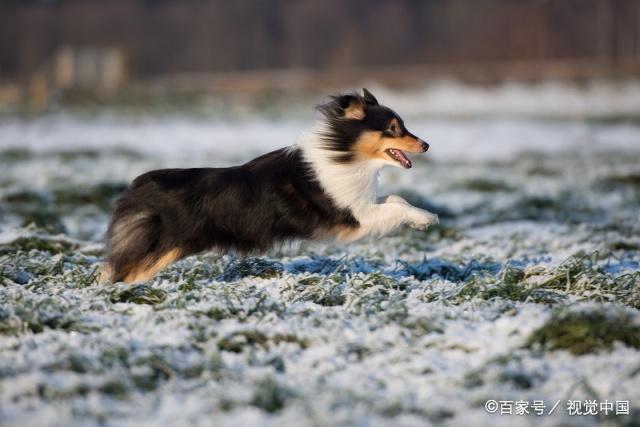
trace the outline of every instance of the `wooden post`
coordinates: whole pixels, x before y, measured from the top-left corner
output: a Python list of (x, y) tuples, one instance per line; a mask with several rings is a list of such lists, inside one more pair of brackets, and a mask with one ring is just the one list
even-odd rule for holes
[(44, 72), (37, 72), (30, 77), (27, 84), (26, 93), (26, 102), (27, 112), (31, 114), (42, 112), (47, 105), (49, 96), (46, 76)]
[(66, 89), (73, 86), (75, 78), (74, 59), (75, 53), (73, 49), (67, 45), (58, 50), (55, 56), (53, 70), (54, 75), (53, 78), (55, 89)]

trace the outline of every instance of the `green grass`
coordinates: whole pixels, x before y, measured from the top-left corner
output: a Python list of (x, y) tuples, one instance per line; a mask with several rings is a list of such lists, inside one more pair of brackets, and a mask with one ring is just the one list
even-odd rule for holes
[(155, 305), (163, 302), (166, 300), (167, 296), (166, 292), (160, 289), (155, 288), (148, 285), (140, 284), (142, 285), (125, 285), (124, 287), (118, 288), (111, 293), (110, 299), (112, 303), (127, 302), (138, 304), (142, 304)]
[(54, 203), (60, 205), (82, 206), (83, 205), (94, 205), (106, 209), (110, 207), (115, 198), (121, 194), (126, 189), (127, 184), (120, 182), (104, 182), (92, 186), (78, 187), (71, 187), (55, 189), (52, 194)]
[(263, 349), (267, 349), (272, 345), (278, 346), (281, 343), (292, 343), (297, 344), (300, 348), (304, 349), (308, 347), (308, 341), (291, 334), (275, 334), (271, 337), (255, 328), (250, 330), (243, 330), (234, 332), (220, 339), (217, 344), (220, 351), (225, 351), (235, 353), (241, 353), (247, 348), (253, 348), (258, 347)]
[(566, 350), (575, 355), (582, 355), (602, 351), (609, 351), (616, 342), (632, 348), (640, 348), (640, 325), (634, 324), (631, 316), (624, 312), (614, 313), (596, 310), (579, 312), (560, 310), (552, 315), (551, 319), (529, 337), (526, 346), (530, 348), (539, 348), (546, 351), (561, 350)]
[(262, 258), (256, 257), (245, 257), (228, 265), (225, 269), (221, 277), (222, 280), (227, 281), (234, 281), (246, 277), (273, 278), (282, 274), (283, 269), (282, 264), (276, 262), (272, 262)]
[[(426, 302), (440, 301), (456, 305), (478, 299), (487, 301), (497, 299), (519, 302), (531, 302), (548, 305), (565, 303), (569, 300), (605, 302), (618, 302), (633, 308), (640, 308), (640, 271), (625, 273), (617, 276), (606, 272), (598, 261), (602, 256), (597, 252), (589, 254), (577, 253), (555, 267), (550, 267), (533, 264), (523, 268), (516, 267), (508, 262), (497, 274), (490, 268), (471, 269), (472, 262), (465, 269), (454, 268), (443, 262), (442, 267), (435, 270), (433, 274), (456, 283), (441, 292), (425, 291), (420, 298)], [(433, 276), (424, 273), (416, 276), (422, 280)]]
[(484, 178), (473, 178), (455, 183), (453, 187), (457, 189), (462, 189), (477, 192), (511, 192), (515, 190), (512, 186), (500, 180)]
[(27, 160), (31, 158), (33, 154), (30, 150), (21, 148), (10, 148), (6, 149), (0, 150), (0, 162), (7, 162), (7, 163)]
[(47, 252), (51, 254), (57, 254), (70, 253), (79, 248), (78, 245), (66, 239), (34, 235), (27, 237), (19, 237), (7, 243), (0, 244), (0, 255), (14, 253), (20, 251), (31, 251), (33, 250)]
[(269, 377), (258, 382), (251, 402), (255, 406), (269, 413), (275, 413), (284, 408), (287, 400), (295, 395), (288, 389), (276, 382), (273, 378)]
[(612, 188), (622, 186), (627, 186), (631, 187), (640, 188), (640, 173), (627, 173), (629, 174), (616, 175), (612, 175), (607, 177), (600, 180), (600, 184), (605, 188)]

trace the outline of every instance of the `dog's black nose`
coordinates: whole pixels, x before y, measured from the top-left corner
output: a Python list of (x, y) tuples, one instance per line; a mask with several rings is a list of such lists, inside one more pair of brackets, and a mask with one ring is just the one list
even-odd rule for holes
[(421, 140), (422, 148), (425, 153), (429, 148), (429, 144), (426, 142)]

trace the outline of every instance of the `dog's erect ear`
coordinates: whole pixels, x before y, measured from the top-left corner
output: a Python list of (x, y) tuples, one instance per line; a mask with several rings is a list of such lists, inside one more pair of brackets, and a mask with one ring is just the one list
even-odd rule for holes
[(363, 100), (359, 96), (351, 95), (343, 95), (338, 98), (338, 102), (340, 107), (343, 112), (343, 117), (347, 119), (362, 120), (365, 116)]
[(363, 88), (363, 92), (364, 96), (363, 98), (365, 103), (369, 105), (378, 105), (378, 102), (371, 92), (370, 92), (365, 88)]
[(316, 107), (325, 117), (331, 120), (339, 119), (356, 120), (363, 120), (365, 117), (365, 102), (362, 96), (355, 94), (346, 94), (340, 95), (331, 96), (331, 101), (325, 104), (320, 105)]

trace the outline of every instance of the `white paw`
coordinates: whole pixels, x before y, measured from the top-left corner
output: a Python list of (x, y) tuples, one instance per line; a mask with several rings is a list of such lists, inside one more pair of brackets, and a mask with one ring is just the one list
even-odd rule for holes
[(399, 203), (407, 205), (409, 204), (405, 199), (399, 196), (395, 195), (390, 195), (385, 198), (385, 203)]
[(412, 218), (410, 222), (409, 221), (409, 226), (415, 229), (421, 230), (425, 230), (432, 225), (439, 224), (439, 219), (438, 215), (423, 210), (419, 210)]

